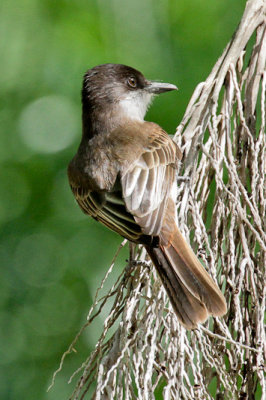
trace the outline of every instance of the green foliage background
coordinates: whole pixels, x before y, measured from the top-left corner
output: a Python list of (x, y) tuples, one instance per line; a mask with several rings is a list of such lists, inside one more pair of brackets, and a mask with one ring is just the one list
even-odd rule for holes
[[(66, 399), (71, 389), (66, 383), (69, 376), (85, 357), (100, 331), (102, 321), (100, 317), (94, 331), (84, 335), (75, 354), (69, 358), (53, 389), (46, 393), (53, 372), (57, 366), (61, 355), (84, 322), (94, 294), (121, 240), (118, 236), (83, 215), (76, 205), (68, 187), (66, 168), (79, 143), (81, 128), (80, 88), (83, 72), (95, 65), (108, 62), (128, 64), (142, 71), (147, 77), (177, 84), (179, 91), (157, 98), (146, 118), (156, 122), (173, 134), (196, 84), (205, 79), (237, 26), (246, 1), (172, 0), (2, 0), (0, 6), (0, 175), (1, 179), (0, 194), (0, 393), (1, 399), (40, 400)], [(124, 251), (117, 269), (122, 269), (127, 255)]]

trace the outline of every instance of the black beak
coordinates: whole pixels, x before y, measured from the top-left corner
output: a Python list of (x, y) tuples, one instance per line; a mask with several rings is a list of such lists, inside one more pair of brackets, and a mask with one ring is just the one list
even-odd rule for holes
[(169, 83), (163, 83), (159, 82), (147, 81), (147, 86), (146, 84), (145, 90), (153, 94), (159, 94), (165, 92), (174, 90), (178, 90), (177, 86), (174, 85)]

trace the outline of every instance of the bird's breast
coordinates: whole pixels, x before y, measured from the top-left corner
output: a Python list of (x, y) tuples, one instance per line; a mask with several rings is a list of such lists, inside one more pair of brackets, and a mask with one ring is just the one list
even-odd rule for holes
[(114, 185), (119, 171), (119, 166), (112, 156), (110, 147), (105, 143), (95, 143), (95, 140), (91, 140), (86, 146), (81, 146), (78, 151), (78, 152), (69, 165), (68, 172), (70, 183), (75, 186), (82, 186), (91, 191), (111, 191)]

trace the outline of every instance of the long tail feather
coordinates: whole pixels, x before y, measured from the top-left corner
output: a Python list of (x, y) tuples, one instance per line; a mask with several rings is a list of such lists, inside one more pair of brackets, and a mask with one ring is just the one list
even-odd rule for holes
[(226, 303), (223, 295), (220, 290), (208, 274), (195, 255), (193, 251), (176, 227), (172, 242), (165, 246), (161, 246), (157, 248), (147, 247), (146, 248), (157, 270), (167, 292), (176, 314), (180, 321), (187, 329), (191, 329), (196, 328), (197, 324), (205, 321), (209, 315), (220, 316), (226, 313)]

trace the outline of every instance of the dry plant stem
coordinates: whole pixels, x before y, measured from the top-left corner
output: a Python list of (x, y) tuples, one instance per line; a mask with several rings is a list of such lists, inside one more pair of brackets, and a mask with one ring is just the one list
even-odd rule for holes
[[(255, 398), (255, 394), (266, 399), (266, 391), (263, 366), (265, 357), (265, 333), (264, 329), (266, 244), (265, 231), (265, 159), (266, 23), (266, 2), (261, 0), (249, 0), (241, 21), (232, 39), (217, 62), (208, 78), (197, 86), (175, 137), (184, 152), (184, 162), (179, 169), (177, 208), (180, 227), (213, 278), (224, 291), (228, 306), (226, 318), (209, 320), (205, 325), (189, 333), (177, 322), (160, 281), (146, 256), (145, 250), (139, 247), (131, 247), (129, 263), (124, 272), (101, 298), (99, 291), (108, 287), (108, 282), (116, 256), (97, 294), (86, 323), (62, 358), (58, 372), (62, 369), (64, 358), (77, 348), (79, 336), (109, 304), (108, 315), (103, 325), (103, 330), (92, 352), (70, 378), (78, 380), (70, 399), (81, 399), (152, 400), (158, 398), (160, 392), (165, 400), (179, 399), (190, 400)], [(254, 47), (248, 60), (245, 48), (247, 44)], [(209, 385), (216, 385), (216, 395), (212, 396)], [(253, 45), (249, 40), (255, 31), (256, 35)]]
[[(265, 0), (248, 0), (245, 11), (239, 26), (232, 39), (225, 49), (222, 55), (218, 60), (209, 76), (204, 83), (200, 83), (197, 87), (190, 101), (183, 119), (176, 132), (176, 138), (180, 140), (182, 134), (184, 157), (186, 165), (192, 165), (196, 164), (193, 162), (195, 150), (195, 136), (196, 131), (204, 132), (215, 108), (217, 108), (220, 91), (225, 79), (230, 64), (235, 65), (251, 36), (258, 26), (265, 23)], [(265, 67), (265, 53), (260, 52), (261, 56), (264, 57), (264, 69)]]

